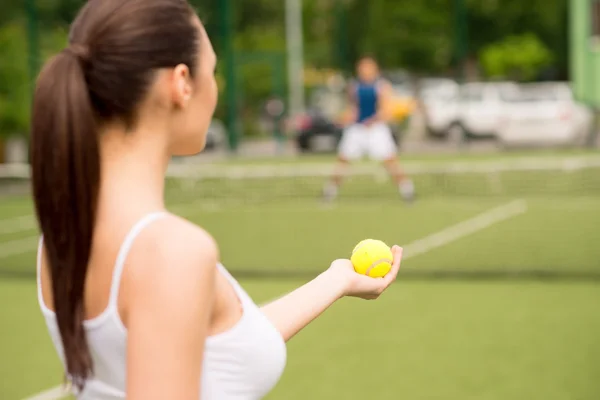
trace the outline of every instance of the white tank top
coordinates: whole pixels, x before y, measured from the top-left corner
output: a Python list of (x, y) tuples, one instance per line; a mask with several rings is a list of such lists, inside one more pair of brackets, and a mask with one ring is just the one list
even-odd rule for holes
[[(230, 330), (206, 338), (201, 383), (201, 400), (248, 400), (261, 399), (273, 388), (280, 378), (286, 363), (286, 346), (280, 334), (236, 281), (220, 263), (218, 269), (227, 279), (233, 287), (243, 307), (242, 317)], [(84, 322), (89, 347), (94, 365), (94, 376), (86, 382), (85, 389), (75, 397), (81, 400), (110, 400), (125, 399), (126, 377), (126, 354), (127, 332), (119, 316), (117, 305), (118, 292), (123, 268), (128, 253), (137, 235), (150, 223), (167, 214), (162, 212), (143, 217), (129, 232), (119, 251), (114, 269), (108, 306), (99, 316)], [(45, 305), (43, 300), (40, 277), (42, 239), (40, 242), (37, 261), (38, 275), (38, 299), (53, 343), (64, 366), (64, 358), (61, 339), (54, 312)]]

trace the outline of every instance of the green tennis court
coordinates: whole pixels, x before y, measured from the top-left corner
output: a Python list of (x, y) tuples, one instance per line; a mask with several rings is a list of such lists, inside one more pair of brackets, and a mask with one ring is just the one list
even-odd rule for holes
[[(596, 342), (600, 332), (600, 317), (597, 312), (600, 296), (597, 285), (581, 283), (555, 283), (549, 284), (493, 282), (484, 283), (400, 282), (376, 303), (350, 299), (343, 300), (289, 343), (287, 367), (282, 380), (269, 399), (422, 399), (452, 399), (459, 398), (501, 400), (505, 399), (526, 400), (597, 399), (600, 394), (597, 379), (600, 366), (600, 348)], [(19, 399), (55, 386), (61, 382), (61, 371), (37, 307), (33, 281), (0, 281), (0, 318), (7, 323), (0, 332), (1, 353), (0, 372), (2, 379), (0, 390), (3, 399)], [(244, 285), (257, 301), (264, 301), (292, 289), (304, 281), (276, 281), (242, 280)]]
[[(206, 228), (217, 238), (225, 265), (234, 273), (259, 303), (289, 291), (327, 267), (332, 258), (346, 257), (357, 241), (369, 236), (405, 246), (406, 256), (400, 282), (377, 303), (346, 299), (290, 343), (288, 365), (284, 378), (269, 399), (509, 399), (597, 399), (600, 395), (597, 379), (600, 368), (600, 347), (595, 342), (600, 333), (599, 303), (600, 249), (598, 245), (600, 168), (573, 164), (570, 158), (544, 170), (499, 169), (488, 171), (476, 159), (466, 172), (437, 166), (414, 176), (421, 196), (412, 206), (402, 203), (387, 180), (366, 174), (351, 176), (340, 201), (329, 205), (319, 202), (318, 189), (326, 175), (312, 169), (292, 178), (272, 169), (260, 170), (238, 165), (220, 167), (222, 176), (204, 176), (194, 168), (193, 173), (169, 180), (167, 196), (171, 209)], [(34, 263), (36, 232), (30, 200), (12, 196), (0, 201), (0, 302), (0, 318), (7, 323), (0, 333), (1, 399), (20, 399), (60, 384), (61, 373), (35, 300)]]

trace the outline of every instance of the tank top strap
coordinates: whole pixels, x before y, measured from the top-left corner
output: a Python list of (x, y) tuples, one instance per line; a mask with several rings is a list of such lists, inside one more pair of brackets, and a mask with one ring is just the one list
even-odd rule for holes
[(239, 283), (224, 266), (220, 262), (217, 265), (219, 271), (228, 281), (238, 296), (238, 297), (244, 304), (248, 302), (252, 302), (250, 297), (241, 286)]
[(137, 237), (143, 230), (145, 228), (157, 219), (167, 216), (167, 212), (162, 211), (149, 214), (140, 219), (130, 230), (126, 236), (119, 250), (113, 270), (109, 301), (108, 307), (116, 307), (123, 269), (128, 255), (134, 242)]

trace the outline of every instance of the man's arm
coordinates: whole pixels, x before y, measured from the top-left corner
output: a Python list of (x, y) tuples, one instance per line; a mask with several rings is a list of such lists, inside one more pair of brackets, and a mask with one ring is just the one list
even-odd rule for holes
[(340, 122), (343, 125), (348, 125), (356, 121), (358, 112), (357, 107), (356, 90), (356, 86), (351, 81), (348, 85), (346, 94), (348, 105), (347, 109), (343, 113)]

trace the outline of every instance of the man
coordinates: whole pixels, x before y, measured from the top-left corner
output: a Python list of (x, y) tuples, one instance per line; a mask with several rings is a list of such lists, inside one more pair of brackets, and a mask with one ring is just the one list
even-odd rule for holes
[(392, 99), (392, 90), (391, 85), (380, 77), (378, 64), (372, 57), (364, 56), (357, 62), (357, 80), (349, 86), (349, 99), (352, 106), (349, 115), (345, 117), (344, 125), (350, 123), (344, 131), (338, 150), (338, 159), (332, 179), (325, 185), (323, 193), (324, 199), (330, 201), (336, 198), (342, 181), (342, 176), (350, 162), (361, 158), (367, 154), (373, 160), (381, 161), (398, 186), (399, 192), (403, 199), (409, 202), (414, 198), (414, 184), (403, 172), (397, 159), (397, 149), (390, 129), (386, 122)]

